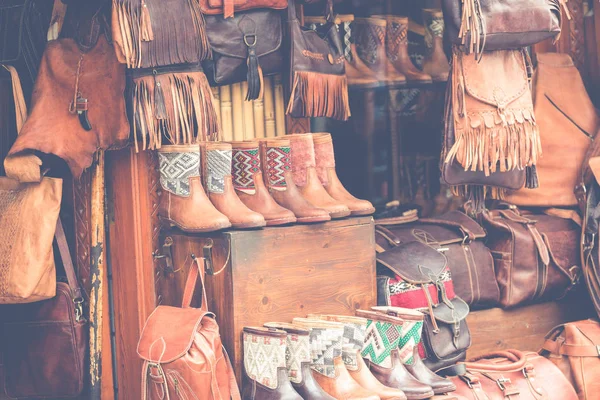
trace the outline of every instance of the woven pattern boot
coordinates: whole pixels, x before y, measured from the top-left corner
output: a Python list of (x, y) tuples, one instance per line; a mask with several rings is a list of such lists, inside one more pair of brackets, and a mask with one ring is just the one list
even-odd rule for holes
[(231, 144), (220, 142), (200, 142), (203, 163), (202, 167), (206, 190), (213, 205), (230, 220), (232, 227), (237, 229), (261, 227), (265, 226), (266, 222), (262, 215), (251, 210), (240, 200), (235, 191), (232, 181), (232, 149)]
[(284, 138), (275, 140), (267, 139), (260, 140), (260, 150), (262, 162), (263, 174), (263, 178), (273, 199), (281, 206), (293, 212), (296, 218), (298, 223), (313, 223), (329, 221), (331, 218), (329, 214), (326, 210), (315, 207), (304, 198), (294, 182), (292, 173), (291, 154), (290, 142)]
[(449, 72), (449, 63), (443, 48), (443, 43), (444, 23), (442, 11), (438, 9), (423, 9), (423, 18), (425, 30), (425, 41), (428, 51), (423, 63), (423, 71), (431, 76), (435, 82), (441, 81), (444, 82), (448, 80)]
[(296, 218), (293, 213), (277, 204), (270, 194), (263, 181), (261, 166), (261, 159), (258, 141), (247, 141), (245, 142), (231, 142), (232, 148), (232, 169), (233, 185), (240, 200), (250, 209), (261, 214), (265, 218), (267, 226), (271, 226), (287, 224), (296, 222)]
[(346, 368), (342, 359), (342, 354), (344, 327), (342, 323), (314, 319), (302, 318), (294, 318), (293, 324), (306, 329), (310, 329), (310, 343), (313, 373), (315, 379), (325, 392), (337, 399), (350, 400), (379, 400), (378, 396), (372, 392), (365, 389), (352, 379)]
[(314, 206), (325, 210), (330, 213), (331, 218), (341, 218), (350, 215), (350, 209), (343, 203), (333, 198), (322, 185), (317, 174), (316, 169), (315, 150), (312, 135), (308, 134), (294, 134), (290, 135), (286, 135), (284, 139), (289, 139), (291, 147), (292, 169), (294, 182), (299, 189), (305, 199)]
[(187, 232), (207, 232), (227, 228), (231, 226), (228, 218), (217, 210), (211, 203), (203, 189), (200, 174), (200, 151), (198, 145), (170, 145), (161, 147), (158, 153), (160, 168), (160, 182), (163, 190), (160, 200), (158, 212), (160, 218), (164, 223)]
[(376, 378), (386, 386), (401, 389), (409, 400), (417, 400), (426, 399), (434, 395), (433, 389), (429, 386), (420, 382), (411, 375), (400, 360), (400, 351), (398, 347), (403, 336), (403, 329), (404, 319), (368, 310), (357, 310), (356, 315), (368, 319), (365, 341), (361, 355), (367, 360), (371, 371)]
[(302, 400), (301, 396), (296, 393), (289, 381), (285, 362), (286, 352), (286, 332), (272, 328), (252, 327), (244, 327), (243, 332), (244, 368), (245, 376), (248, 382), (244, 386), (242, 400)]
[(325, 188), (330, 196), (336, 200), (346, 205), (350, 210), (352, 216), (369, 215), (375, 212), (375, 209), (369, 201), (358, 199), (347, 191), (337, 176), (335, 168), (335, 161), (333, 143), (330, 133), (314, 133), (312, 135), (315, 151), (315, 155), (317, 174), (321, 183)]

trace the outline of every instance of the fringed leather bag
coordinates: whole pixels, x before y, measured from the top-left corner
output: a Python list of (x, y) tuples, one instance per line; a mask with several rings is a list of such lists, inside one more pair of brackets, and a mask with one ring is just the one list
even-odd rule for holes
[(112, 29), (115, 51), (120, 62), (126, 64), (128, 68), (146, 68), (178, 64), (197, 63), (209, 57), (210, 51), (203, 17), (197, 0), (112, 0), (113, 4), (112, 21)]
[(328, 117), (346, 121), (350, 116), (347, 81), (345, 73), (344, 56), (340, 38), (333, 20), (333, 9), (332, 0), (327, 0), (326, 15), (327, 23), (313, 31), (301, 26), (296, 14), (294, 1), (289, 1), (288, 12), (288, 25), (291, 51), (290, 58), (290, 80), (291, 93), (286, 113), (294, 117)]

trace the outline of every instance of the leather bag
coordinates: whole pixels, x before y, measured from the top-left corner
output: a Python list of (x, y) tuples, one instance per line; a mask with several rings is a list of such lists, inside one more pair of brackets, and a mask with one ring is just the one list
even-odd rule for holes
[(424, 218), (412, 223), (406, 223), (387, 225), (382, 225), (380, 221), (376, 227), (376, 243), (384, 250), (388, 250), (401, 244), (413, 241), (419, 241), (433, 247), (445, 255), (456, 295), (468, 303), (471, 308), (487, 308), (497, 306), (499, 302), (499, 289), (495, 277), (493, 260), (490, 252), (484, 243), (486, 233), (480, 225), (461, 211), (454, 210), (432, 218)]
[(280, 10), (285, 9), (288, 5), (288, 0), (199, 0), (202, 13), (208, 15), (214, 15), (223, 14), (224, 18), (229, 18), (234, 16), (234, 10), (238, 12), (253, 9), (264, 9), (264, 8)]
[(225, 18), (220, 15), (206, 16), (208, 38), (212, 52), (212, 60), (204, 63), (208, 76), (212, 78), (217, 85), (223, 85), (235, 83), (246, 80), (248, 84), (248, 91), (245, 100), (253, 100), (262, 97), (263, 87), (263, 76), (280, 73), (283, 67), (283, 53), (281, 48), (283, 36), (282, 19), (281, 11), (266, 9), (242, 12), (231, 18)]
[(600, 322), (593, 320), (584, 320), (557, 326), (549, 332), (541, 350), (540, 354), (546, 357), (560, 369), (573, 385), (578, 395), (580, 400), (594, 400), (600, 392), (600, 382), (597, 378), (600, 368)]
[[(240, 396), (228, 355), (222, 345), (218, 326), (215, 320), (215, 315), (207, 310), (207, 298), (204, 286), (204, 269), (205, 258), (195, 258), (189, 271), (183, 295), (182, 307), (158, 306), (148, 318), (141, 334), (137, 349), (138, 355), (144, 360), (142, 370), (142, 399), (157, 400), (176, 398), (211, 400), (240, 400)], [(190, 308), (198, 276), (202, 287), (202, 308)]]
[(56, 239), (68, 282), (59, 282), (55, 284), (56, 297), (39, 302), (8, 307), (2, 320), (4, 321), (3, 344), (5, 392), (12, 398), (42, 399), (55, 398), (67, 398), (79, 396), (84, 387), (85, 374), (84, 369), (89, 329), (88, 324), (83, 315), (84, 299), (76, 275), (62, 225), (59, 220), (56, 226)]
[(577, 400), (577, 396), (572, 386), (558, 368), (545, 358), (533, 352), (523, 352), (511, 349), (496, 352), (485, 355), (438, 372), (452, 378), (451, 379), (457, 388), (452, 394), (468, 400), (505, 400), (509, 399), (530, 400), (550, 400), (554, 399), (569, 400)]
[(576, 216), (570, 217), (542, 214), (534, 214), (520, 211), (515, 205), (501, 205), (496, 209), (483, 213), (483, 224), (488, 234), (487, 244), (494, 259), (496, 276), (500, 290), (500, 304), (506, 308), (530, 303), (562, 298), (577, 284), (581, 271), (581, 261), (578, 249), (581, 232)]
[(462, 46), (463, 50), (469, 53), (483, 54), (484, 50), (489, 51), (517, 49), (529, 46), (550, 38), (558, 40), (561, 30), (562, 15), (561, 10), (562, 5), (570, 20), (568, 9), (562, 0), (443, 0), (442, 4), (446, 34), (453, 44)]
[(326, 24), (318, 26), (314, 31), (302, 26), (296, 14), (295, 2), (291, 0), (288, 7), (288, 35), (290, 42), (290, 82), (291, 92), (286, 113), (296, 118), (303, 117), (328, 117), (346, 121), (350, 116), (347, 79), (345, 73), (344, 55), (341, 40), (334, 21), (332, 0), (327, 0), (326, 13)]

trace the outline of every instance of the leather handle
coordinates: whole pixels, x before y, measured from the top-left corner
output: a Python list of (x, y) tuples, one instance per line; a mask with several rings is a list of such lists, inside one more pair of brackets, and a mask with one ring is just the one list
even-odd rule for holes
[[(230, 358), (224, 346), (222, 347), (224, 355), (227, 366), (229, 377), (229, 384), (230, 388), (231, 400), (241, 400), (241, 397), (238, 385), (237, 384), (234, 371), (231, 363)], [(229, 400), (228, 398), (223, 400)]]
[(20, 133), (22, 127), (27, 117), (27, 108), (23, 92), (22, 87), (18, 73), (13, 66), (1, 64), (11, 75), (11, 80), (13, 92), (13, 95), (15, 106), (17, 133)]
[(68, 283), (73, 299), (83, 301), (82, 291), (77, 278), (72, 259), (69, 249), (68, 244), (61, 219), (58, 218), (55, 234), (56, 239), (63, 264)]
[(548, 249), (544, 240), (542, 236), (535, 225), (536, 220), (530, 219), (524, 216), (519, 214), (515, 209), (501, 209), (503, 210), (498, 210), (501, 216), (511, 221), (525, 225), (530, 233), (538, 251), (538, 254), (544, 265), (549, 265), (550, 261), (550, 255)]
[(205, 258), (193, 256), (193, 264), (190, 268), (186, 281), (182, 302), (182, 308), (189, 308), (193, 297), (198, 277), (200, 277), (200, 281), (202, 289), (202, 304), (200, 309), (204, 311), (208, 312), (207, 299), (204, 280), (204, 270)]
[[(466, 369), (473, 371), (480, 371), (507, 372), (525, 368), (527, 361), (527, 357), (521, 352), (510, 348), (509, 350), (494, 352), (478, 357), (468, 362), (464, 362)], [(508, 364), (494, 364), (476, 361), (491, 359), (492, 358), (505, 358), (512, 362)]]

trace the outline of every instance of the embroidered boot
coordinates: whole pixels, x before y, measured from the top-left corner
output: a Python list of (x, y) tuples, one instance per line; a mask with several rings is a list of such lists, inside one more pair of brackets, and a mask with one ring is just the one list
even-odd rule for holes
[(164, 223), (187, 232), (207, 232), (227, 228), (231, 226), (227, 217), (221, 213), (212, 205), (203, 188), (200, 173), (200, 148), (196, 145), (171, 145), (162, 147), (158, 152), (160, 170), (160, 181), (163, 191), (160, 199), (158, 212), (160, 218)]
[(330, 133), (313, 133), (312, 136), (315, 150), (315, 154), (317, 174), (321, 183), (325, 188), (331, 197), (347, 206), (350, 210), (352, 216), (369, 215), (375, 212), (375, 209), (369, 201), (357, 199), (347, 191), (337, 176), (335, 168), (335, 161), (333, 143)]
[(319, 179), (316, 169), (315, 150), (312, 135), (308, 134), (293, 134), (283, 137), (290, 140), (293, 178), (296, 185), (299, 189), (305, 199), (314, 206), (325, 210), (330, 213), (331, 218), (341, 218), (350, 215), (350, 209), (342, 202), (333, 198), (322, 185)]
[(423, 323), (423, 318), (422, 314), (414, 319), (406, 318), (415, 311), (398, 307), (383, 306), (385, 307), (372, 307), (372, 310), (385, 314), (403, 318), (403, 336), (400, 340), (399, 346), (401, 363), (402, 362), (410, 374), (423, 383), (431, 386), (436, 395), (455, 391), (456, 387), (450, 380), (442, 378), (429, 369), (423, 362), (418, 351), (418, 346), (421, 340)]
[(263, 172), (263, 178), (273, 199), (281, 206), (292, 211), (295, 215), (298, 223), (312, 223), (329, 221), (331, 218), (329, 214), (326, 210), (316, 207), (309, 203), (302, 195), (300, 191), (295, 184), (293, 179), (291, 163), (291, 150), (289, 140), (284, 138), (275, 140), (271, 139), (263, 139), (259, 140)]
[(368, 320), (364, 318), (352, 316), (343, 316), (319, 314), (309, 314), (307, 318), (312, 318), (344, 323), (344, 329), (342, 354), (342, 358), (351, 377), (361, 386), (366, 389), (371, 391), (379, 396), (381, 400), (406, 400), (406, 396), (402, 390), (385, 386), (375, 378), (362, 358), (361, 353), (365, 340), (366, 328)]
[(426, 399), (434, 395), (433, 388), (420, 382), (408, 372), (401, 360), (399, 345), (400, 341), (403, 337), (403, 319), (373, 311), (363, 310), (357, 310), (356, 315), (368, 319), (365, 341), (362, 351), (362, 355), (374, 376), (384, 385), (401, 389), (409, 400), (417, 400)]
[(257, 141), (247, 141), (245, 142), (231, 142), (232, 148), (232, 169), (233, 185), (240, 200), (250, 209), (261, 214), (265, 218), (267, 226), (271, 226), (287, 224), (297, 222), (293, 212), (277, 204), (270, 194), (264, 183), (261, 168), (261, 158), (259, 150), (259, 145)]
[(320, 387), (313, 377), (311, 370), (311, 357), (309, 339), (310, 330), (300, 328), (292, 324), (275, 322), (271, 322), (263, 325), (266, 327), (279, 329), (287, 332), (286, 353), (286, 365), (288, 372), (288, 376), (295, 390), (304, 400), (335, 400)]
[(425, 30), (425, 41), (428, 51), (423, 63), (423, 71), (431, 76), (434, 82), (440, 81), (444, 82), (448, 80), (449, 72), (450, 69), (448, 60), (444, 51), (443, 44), (444, 21), (442, 11), (438, 9), (423, 9), (423, 18)]
[(286, 365), (286, 332), (272, 328), (254, 327), (243, 327), (243, 335), (244, 369), (246, 381), (242, 395), (242, 400), (302, 400), (301, 396), (294, 390), (289, 380)]
[(362, 60), (375, 74), (377, 79), (385, 82), (391, 86), (402, 86), (406, 84), (406, 77), (396, 70), (386, 55), (385, 41), (387, 21), (374, 18), (355, 18), (353, 25), (353, 30), (355, 33), (357, 53)]
[(310, 329), (310, 341), (313, 375), (320, 387), (330, 395), (339, 400), (379, 400), (378, 396), (372, 392), (365, 389), (352, 379), (342, 360), (342, 354), (344, 327), (342, 323), (306, 318), (294, 318), (293, 324), (306, 329)]
[(231, 173), (232, 167), (232, 148), (230, 144), (221, 142), (201, 142), (200, 146), (203, 162), (202, 169), (208, 195), (214, 206), (230, 220), (232, 227), (237, 229), (248, 228), (262, 227), (266, 225), (266, 221), (262, 215), (251, 210), (241, 201), (237, 195), (233, 186)]

